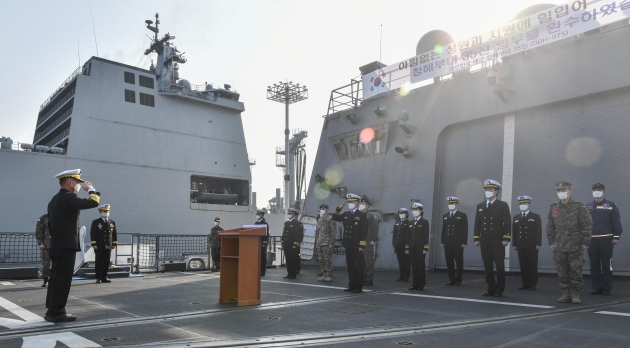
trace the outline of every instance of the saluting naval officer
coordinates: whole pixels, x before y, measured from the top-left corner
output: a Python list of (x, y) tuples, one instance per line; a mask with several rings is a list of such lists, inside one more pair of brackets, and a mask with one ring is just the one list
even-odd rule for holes
[(619, 210), (615, 203), (604, 198), (605, 191), (605, 187), (602, 183), (597, 183), (592, 186), (593, 201), (586, 204), (593, 221), (591, 241), (588, 249), (588, 253), (590, 261), (590, 271), (593, 290), (590, 294), (598, 294), (609, 295), (612, 288), (612, 272), (611, 261), (613, 253), (613, 248), (619, 241), (622, 229)]
[(48, 214), (43, 214), (38, 220), (36, 226), (36, 237), (39, 249), (41, 250), (42, 266), (42, 274), (43, 282), (42, 287), (47, 287), (50, 275), (50, 238), (49, 221)]
[(366, 213), (368, 220), (368, 228), (367, 243), (363, 252), (364, 259), (365, 265), (364, 263), (365, 286), (373, 286), (374, 264), (374, 246), (378, 239), (379, 225), (380, 221), (378, 216), (374, 212), (370, 212), (369, 209), (371, 202), (367, 196), (363, 195), (359, 207), (362, 212)]
[(303, 240), (304, 228), (302, 222), (297, 221), (298, 211), (292, 208), (288, 208), (289, 220), (284, 223), (284, 227), (281, 242), (283, 248), (286, 261), (287, 275), (282, 278), (296, 279), (296, 276), (300, 259), (298, 248)]
[(557, 182), (556, 187), (557, 194), (560, 201), (551, 204), (547, 219), (546, 232), (549, 245), (553, 252), (553, 260), (556, 265), (562, 296), (556, 300), (561, 303), (570, 302), (577, 304), (582, 303), (579, 295), (584, 283), (582, 272), (582, 267), (585, 261), (584, 252), (590, 244), (592, 228), (592, 219), (585, 205), (571, 198), (571, 182)]
[(403, 281), (407, 282), (410, 276), (410, 261), (408, 253), (406, 253), (406, 247), (408, 239), (408, 212), (407, 208), (400, 208), (398, 212), (399, 217), (399, 221), (395, 223), (393, 230), (392, 244), (396, 255), (399, 266), (399, 276), (395, 281)]
[[(51, 239), (50, 254), (52, 265), (46, 300), (47, 311), (44, 319), (50, 322), (63, 322), (76, 320), (76, 316), (67, 313), (65, 308), (70, 290), (74, 268), (76, 252), (82, 250), (79, 237), (79, 216), (80, 210), (95, 208), (99, 205), (100, 193), (95, 191), (91, 183), (81, 179), (81, 169), (63, 171), (55, 176), (59, 181), (61, 187), (59, 191), (51, 200), (48, 205), (48, 212), (51, 229)], [(79, 198), (77, 194), (81, 188), (89, 192), (89, 197), (85, 199)]]
[(538, 279), (538, 256), (539, 250), (542, 244), (542, 237), (541, 216), (530, 211), (530, 207), (532, 199), (530, 196), (518, 196), (517, 198), (521, 212), (517, 214), (513, 217), (512, 240), (512, 248), (518, 252), (519, 263), (521, 272), (522, 284), (518, 289), (521, 290), (535, 290)]
[[(342, 291), (349, 292), (361, 293), (364, 285), (364, 269), (363, 250), (367, 243), (366, 242), (368, 231), (368, 226), (367, 215), (358, 209), (358, 203), (360, 199), (359, 195), (348, 193), (345, 201), (336, 209), (332, 219), (335, 221), (342, 222), (344, 228), (342, 240), (342, 244), (345, 250), (346, 261), (349, 279), (347, 288)], [(347, 202), (349, 210), (341, 214), (341, 211)]]
[(110, 283), (111, 281), (107, 276), (110, 263), (111, 254), (111, 250), (115, 249), (117, 245), (117, 230), (116, 223), (108, 217), (111, 209), (109, 204), (102, 204), (98, 208), (101, 217), (92, 221), (90, 233), (91, 239), (91, 245), (95, 253), (95, 267), (96, 283)]
[(269, 241), (269, 236), (270, 234), (269, 230), (269, 226), (264, 217), (266, 211), (263, 209), (257, 209), (256, 215), (257, 219), (254, 225), (265, 225), (267, 230), (266, 235), (262, 237), (261, 248), (261, 276), (265, 276), (267, 265), (267, 249)]
[(220, 271), (221, 244), (221, 236), (218, 235), (218, 232), (223, 231), (223, 229), (220, 225), (221, 221), (219, 217), (215, 217), (214, 222), (215, 226), (211, 229), (210, 238), (211, 248), (211, 252), (213, 263), (213, 267), (212, 272)]
[[(464, 248), (466, 247), (468, 238), (468, 222), (466, 214), (458, 210), (458, 206), (459, 198), (454, 196), (449, 196), (447, 199), (449, 212), (443, 214), (443, 220), (441, 238), (441, 245), (444, 249), (444, 253), (447, 266), (449, 281), (446, 285), (455, 285), (460, 286), (462, 282), (463, 268), (463, 262)], [(457, 270), (455, 272), (455, 263)]]
[[(486, 280), (488, 286), (487, 291), (481, 296), (492, 296), (501, 297), (505, 289), (505, 247), (509, 244), (511, 233), (511, 219), (509, 207), (507, 203), (496, 198), (502, 187), (496, 180), (486, 180), (484, 183), (486, 201), (477, 205), (474, 228), (474, 237), (475, 245), (481, 247), (481, 254), (484, 265)], [(493, 264), (496, 268), (496, 281), (494, 275)]]
[(408, 289), (422, 291), (426, 283), (426, 276), (425, 259), (429, 249), (429, 222), (423, 218), (424, 213), (422, 204), (415, 201), (411, 207), (414, 219), (409, 221), (408, 228), (409, 231), (407, 244), (405, 253), (410, 256), (410, 263), (413, 277), (412, 280), (412, 286)]

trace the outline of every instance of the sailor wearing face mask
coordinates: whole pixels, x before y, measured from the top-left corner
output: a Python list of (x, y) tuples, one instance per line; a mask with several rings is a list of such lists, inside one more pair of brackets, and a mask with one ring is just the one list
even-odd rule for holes
[(535, 290), (538, 279), (538, 255), (542, 242), (542, 234), (541, 219), (539, 215), (530, 211), (531, 197), (527, 196), (519, 196), (517, 198), (521, 212), (517, 214), (513, 217), (513, 226), (512, 243), (513, 249), (518, 251), (519, 264), (521, 272), (522, 284), (518, 289), (521, 290)]
[(605, 190), (604, 184), (597, 183), (592, 186), (593, 201), (585, 204), (593, 220), (592, 235), (588, 251), (590, 262), (590, 271), (593, 291), (589, 293), (594, 295), (598, 294), (609, 295), (612, 288), (612, 270), (611, 261), (613, 253), (613, 247), (618, 243), (622, 230), (619, 210), (615, 203), (604, 198)]
[(567, 302), (577, 304), (582, 303), (579, 294), (583, 287), (582, 267), (585, 261), (584, 253), (591, 241), (592, 220), (587, 208), (583, 203), (571, 199), (571, 183), (565, 182), (557, 182), (556, 187), (557, 194), (560, 201), (551, 204), (547, 219), (546, 233), (550, 247), (553, 251), (553, 260), (556, 265), (562, 296), (556, 300), (561, 303)]
[(328, 212), (329, 208), (328, 204), (321, 204), (319, 214), (320, 217), (317, 223), (316, 230), (316, 245), (318, 258), (321, 269), (321, 274), (317, 281), (332, 282), (332, 273), (333, 269), (332, 264), (332, 258), (333, 244), (336, 238), (337, 226)]
[(399, 221), (395, 223), (393, 231), (392, 243), (399, 265), (399, 276), (395, 281), (403, 281), (407, 282), (410, 276), (410, 262), (409, 255), (405, 252), (409, 234), (408, 227), (408, 210), (405, 208), (400, 208), (398, 212)]
[(283, 233), (281, 239), (281, 243), (283, 248), (286, 261), (287, 275), (282, 278), (296, 279), (298, 269), (298, 265), (300, 262), (299, 249), (298, 249), (303, 239), (304, 229), (302, 222), (297, 221), (298, 212), (296, 209), (290, 208), (288, 210), (289, 220), (284, 223)]
[(359, 207), (362, 212), (366, 213), (368, 220), (368, 227), (367, 244), (363, 252), (365, 265), (364, 263), (365, 286), (373, 286), (374, 264), (374, 246), (378, 239), (379, 225), (379, 217), (374, 212), (370, 212), (369, 209), (371, 203), (367, 196), (363, 195)]
[[(333, 221), (342, 222), (344, 229), (342, 239), (342, 245), (344, 246), (349, 280), (347, 288), (342, 291), (349, 292), (361, 293), (364, 285), (364, 272), (363, 268), (364, 264), (363, 254), (363, 250), (367, 243), (366, 242), (368, 231), (368, 226), (367, 215), (359, 210), (358, 207), (360, 196), (351, 193), (346, 195), (346, 200), (337, 208), (332, 218)], [(342, 214), (341, 211), (347, 202), (349, 210)]]
[(429, 250), (429, 222), (423, 218), (423, 204), (416, 202), (411, 206), (413, 218), (408, 224), (409, 236), (405, 253), (409, 255), (411, 267), (413, 273), (412, 286), (409, 290), (423, 290), (426, 282), (426, 272), (425, 263), (426, 255)]
[(211, 250), (211, 254), (213, 262), (213, 267), (212, 272), (216, 272), (220, 270), (220, 265), (221, 243), (221, 236), (218, 235), (218, 232), (223, 231), (223, 228), (220, 226), (221, 222), (220, 218), (216, 217), (214, 220), (214, 226), (211, 230), (210, 236)]
[(98, 208), (101, 217), (92, 221), (90, 233), (91, 239), (91, 245), (94, 250), (95, 256), (95, 267), (96, 283), (110, 283), (111, 281), (107, 276), (110, 264), (111, 250), (115, 249), (117, 245), (117, 232), (116, 223), (109, 218), (110, 210), (110, 204), (102, 204)]
[[(455, 285), (460, 286), (462, 282), (463, 268), (463, 260), (464, 248), (466, 247), (468, 238), (468, 222), (466, 214), (458, 210), (458, 206), (459, 198), (454, 196), (449, 196), (447, 199), (449, 212), (443, 214), (443, 221), (441, 237), (441, 245), (444, 249), (444, 253), (447, 265), (449, 281), (446, 285)], [(455, 272), (455, 263), (457, 266), (457, 272)]]
[[(487, 291), (481, 296), (492, 296), (501, 297), (505, 289), (505, 248), (509, 243), (511, 235), (511, 227), (512, 223), (508, 203), (497, 199), (499, 192), (502, 187), (496, 180), (486, 180), (484, 184), (486, 200), (477, 205), (474, 228), (474, 237), (475, 245), (481, 247), (481, 254), (484, 265), (486, 280), (488, 286)], [(496, 266), (496, 281), (494, 276), (493, 266)]]
[(261, 250), (261, 276), (265, 276), (266, 272), (267, 262), (267, 250), (269, 237), (270, 233), (269, 230), (269, 226), (264, 217), (266, 211), (262, 209), (258, 209), (256, 215), (258, 220), (253, 224), (258, 225), (265, 225), (267, 229), (267, 232), (266, 236), (262, 237)]

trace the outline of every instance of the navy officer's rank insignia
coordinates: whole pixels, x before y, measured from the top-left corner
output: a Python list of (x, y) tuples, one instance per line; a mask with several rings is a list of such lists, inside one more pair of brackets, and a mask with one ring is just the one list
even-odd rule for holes
[(99, 229), (102, 229), (102, 225), (100, 223), (98, 226)]

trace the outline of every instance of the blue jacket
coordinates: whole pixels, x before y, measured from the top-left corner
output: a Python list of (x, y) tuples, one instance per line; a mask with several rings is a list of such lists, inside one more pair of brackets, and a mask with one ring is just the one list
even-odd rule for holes
[(592, 235), (595, 238), (608, 238), (619, 239), (622, 232), (622, 228), (620, 218), (620, 213), (618, 208), (615, 203), (604, 198), (601, 202), (591, 201), (585, 205), (590, 213), (593, 222)]

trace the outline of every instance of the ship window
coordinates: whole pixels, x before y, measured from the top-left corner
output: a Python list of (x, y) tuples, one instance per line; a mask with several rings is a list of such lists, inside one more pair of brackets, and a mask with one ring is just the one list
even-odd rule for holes
[(125, 90), (125, 100), (126, 102), (135, 103), (135, 91), (129, 90)]
[(192, 175), (190, 183), (190, 202), (200, 204), (215, 204), (228, 205), (249, 206), (249, 181), (243, 180), (204, 176)]
[(124, 72), (124, 82), (127, 83), (131, 84), (135, 84), (135, 75), (132, 73), (128, 72)]
[(329, 138), (339, 161), (343, 161), (370, 157), (376, 155), (384, 154), (386, 146), (388, 129), (389, 124), (385, 124), (374, 127), (358, 130)]
[(149, 94), (140, 93), (140, 104), (148, 106), (153, 107), (155, 106), (154, 101), (154, 96)]
[(142, 76), (144, 75), (139, 75), (139, 85), (142, 87), (151, 88), (149, 89), (154, 89), (154, 79), (150, 77)]

